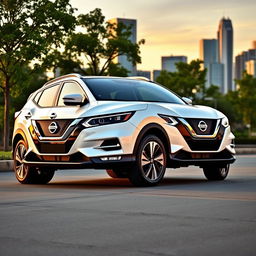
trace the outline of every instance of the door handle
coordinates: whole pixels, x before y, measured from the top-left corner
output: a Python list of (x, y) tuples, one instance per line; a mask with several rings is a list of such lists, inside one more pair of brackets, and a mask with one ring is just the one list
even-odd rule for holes
[(55, 113), (51, 113), (50, 118), (53, 119), (57, 117), (57, 114)]
[(28, 119), (32, 117), (32, 113), (30, 111), (25, 114), (25, 118)]

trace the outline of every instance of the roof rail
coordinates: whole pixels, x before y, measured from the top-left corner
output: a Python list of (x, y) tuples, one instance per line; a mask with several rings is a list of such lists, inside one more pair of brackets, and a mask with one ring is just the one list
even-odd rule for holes
[(53, 82), (55, 82), (62, 79), (66, 78), (75, 77), (79, 78), (83, 77), (79, 74), (75, 73), (71, 73), (71, 74), (64, 75), (53, 79), (45, 83), (43, 86), (45, 86)]
[(127, 77), (128, 79), (141, 80), (145, 81), (149, 81), (151, 80), (146, 77), (140, 76), (130, 76), (132, 77)]

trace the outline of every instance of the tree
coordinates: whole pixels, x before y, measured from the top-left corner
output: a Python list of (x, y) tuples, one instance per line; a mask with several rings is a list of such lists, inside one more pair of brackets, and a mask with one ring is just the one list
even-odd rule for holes
[[(12, 87), (10, 91), (10, 106), (9, 110), (10, 116), (14, 116), (14, 113), (22, 108), (26, 102), (29, 95), (36, 90), (42, 86), (47, 80), (47, 78), (43, 71), (40, 69), (35, 70), (28, 66), (23, 65), (15, 74), (15, 80), (20, 81)], [(3, 107), (1, 107), (0, 112), (0, 130), (2, 133), (3, 129)], [(10, 128), (9, 130), (12, 134), (13, 122), (14, 121), (11, 117), (10, 122)], [(1, 99), (0, 97), (0, 105), (2, 105), (3, 101), (2, 97)], [(2, 142), (2, 137), (1, 135), (0, 142)]]
[(58, 0), (54, 1), (46, 0), (0, 0), (0, 35), (0, 74), (2, 82), (0, 85), (4, 95), (4, 150), (8, 150), (9, 140), (9, 123), (10, 101), (10, 92), (11, 88), (18, 84), (20, 80), (17, 80), (19, 70), (21, 69), (23, 65), (28, 65), (32, 60), (35, 64), (36, 61), (42, 62), (47, 55), (52, 46), (58, 47), (63, 40), (63, 36), (69, 32), (74, 28), (75, 20), (73, 16), (74, 10), (69, 3), (69, 0)]
[(77, 19), (78, 24), (85, 32), (72, 33), (65, 42), (65, 50), (62, 54), (57, 52), (58, 58), (54, 57), (55, 61), (55, 68), (60, 67), (63, 73), (78, 71), (80, 73), (87, 75), (97, 75), (116, 74), (127, 75), (127, 70), (114, 63), (113, 62), (115, 58), (121, 55), (125, 55), (132, 64), (141, 63), (139, 46), (145, 42), (145, 40), (141, 40), (138, 44), (130, 42), (131, 28), (132, 27), (126, 26), (122, 23), (114, 24), (105, 21), (105, 18), (100, 9), (96, 8), (96, 9), (87, 14), (80, 14)]
[(198, 60), (193, 60), (189, 63), (182, 62), (176, 63), (177, 72), (172, 72), (162, 71), (157, 79), (157, 82), (161, 83), (175, 92), (182, 96), (193, 98), (191, 99), (196, 100), (196, 95), (202, 94), (202, 98), (205, 93), (205, 86), (206, 69), (201, 68), (202, 61)]
[(238, 85), (238, 100), (240, 112), (242, 113), (244, 123), (248, 125), (250, 129), (253, 129), (256, 125), (256, 111), (255, 113), (256, 105), (256, 78), (251, 75), (250, 75), (245, 72), (243, 75), (242, 79), (236, 81)]

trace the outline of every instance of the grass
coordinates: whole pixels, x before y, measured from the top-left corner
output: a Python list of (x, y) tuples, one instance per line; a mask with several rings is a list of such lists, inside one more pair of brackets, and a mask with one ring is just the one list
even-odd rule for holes
[(12, 158), (12, 153), (10, 151), (4, 152), (6, 151), (0, 151), (0, 160), (11, 160)]

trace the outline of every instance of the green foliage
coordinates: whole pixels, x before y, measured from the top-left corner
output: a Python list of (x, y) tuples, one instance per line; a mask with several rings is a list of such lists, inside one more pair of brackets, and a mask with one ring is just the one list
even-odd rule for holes
[(202, 61), (198, 60), (193, 60), (189, 63), (182, 62), (176, 63), (177, 72), (172, 72), (162, 71), (160, 75), (157, 79), (157, 82), (164, 85), (173, 91), (182, 96), (191, 98), (194, 100), (196, 100), (197, 95), (204, 95), (204, 86), (205, 82), (206, 70), (201, 68)]
[(108, 75), (112, 76), (127, 77), (128, 75), (128, 70), (123, 67), (118, 63), (112, 63), (112, 61), (109, 65), (108, 70)]
[(239, 88), (237, 97), (238, 99), (239, 109), (243, 116), (243, 120), (245, 124), (249, 124), (252, 127), (256, 127), (256, 80), (253, 76), (246, 73), (244, 73), (242, 78), (241, 80), (237, 80), (237, 83)]
[(65, 50), (62, 54), (54, 52), (52, 57), (55, 59), (55, 63), (51, 63), (56, 67), (61, 67), (61, 73), (73, 72), (77, 72), (88, 75), (102, 75), (113, 74), (122, 76), (128, 72), (113, 62), (116, 57), (120, 55), (125, 55), (129, 61), (130, 61), (134, 64), (141, 63), (139, 45), (145, 43), (142, 39), (138, 44), (134, 44), (130, 41), (131, 27), (125, 25), (121, 23), (113, 24), (105, 21), (105, 18), (100, 9), (96, 8), (96, 9), (87, 14), (82, 14), (78, 16), (77, 23), (84, 32), (72, 33), (70, 35), (65, 42)]
[(69, 0), (58, 0), (54, 1), (46, 0), (0, 0), (0, 58), (0, 84), (4, 97), (4, 150), (7, 150), (9, 142), (9, 126), (10, 104), (10, 97), (11, 89), (15, 86), (20, 86), (20, 78), (21, 70), (26, 67), (33, 61), (34, 67), (39, 67), (34, 63), (42, 63), (52, 47), (59, 47), (63, 41), (64, 36), (74, 28), (75, 24), (75, 18), (73, 15), (74, 10), (69, 3)]
[[(26, 102), (29, 95), (36, 90), (42, 86), (47, 80), (45, 75), (42, 75), (42, 70), (39, 69), (36, 71), (27, 66), (22, 66), (19, 70), (19, 72), (15, 73), (15, 80), (18, 81), (11, 89), (10, 94), (10, 110), (9, 114), (10, 118), (10, 132), (12, 133), (13, 124), (14, 118), (13, 120), (14, 114), (15, 112), (21, 109)], [(3, 129), (3, 123), (4, 117), (3, 112), (4, 109), (1, 105), (0, 110), (0, 131), (4, 130)], [(0, 102), (1, 104), (4, 100), (0, 98)], [(0, 137), (0, 141), (1, 143), (1, 139)]]
[(0, 160), (12, 160), (12, 153), (10, 151), (6, 152), (4, 151), (0, 151)]
[(53, 45), (59, 46), (62, 41), (63, 36), (72, 29), (74, 28), (75, 19), (72, 15), (74, 10), (69, 4), (69, 0), (60, 0), (56, 1), (42, 0), (3, 0), (0, 5), (0, 14), (1, 18), (0, 25), (0, 64), (0, 70), (4, 73), (11, 75), (10, 71), (14, 72), (21, 63), (27, 63), (36, 58), (40, 60), (45, 56)]

